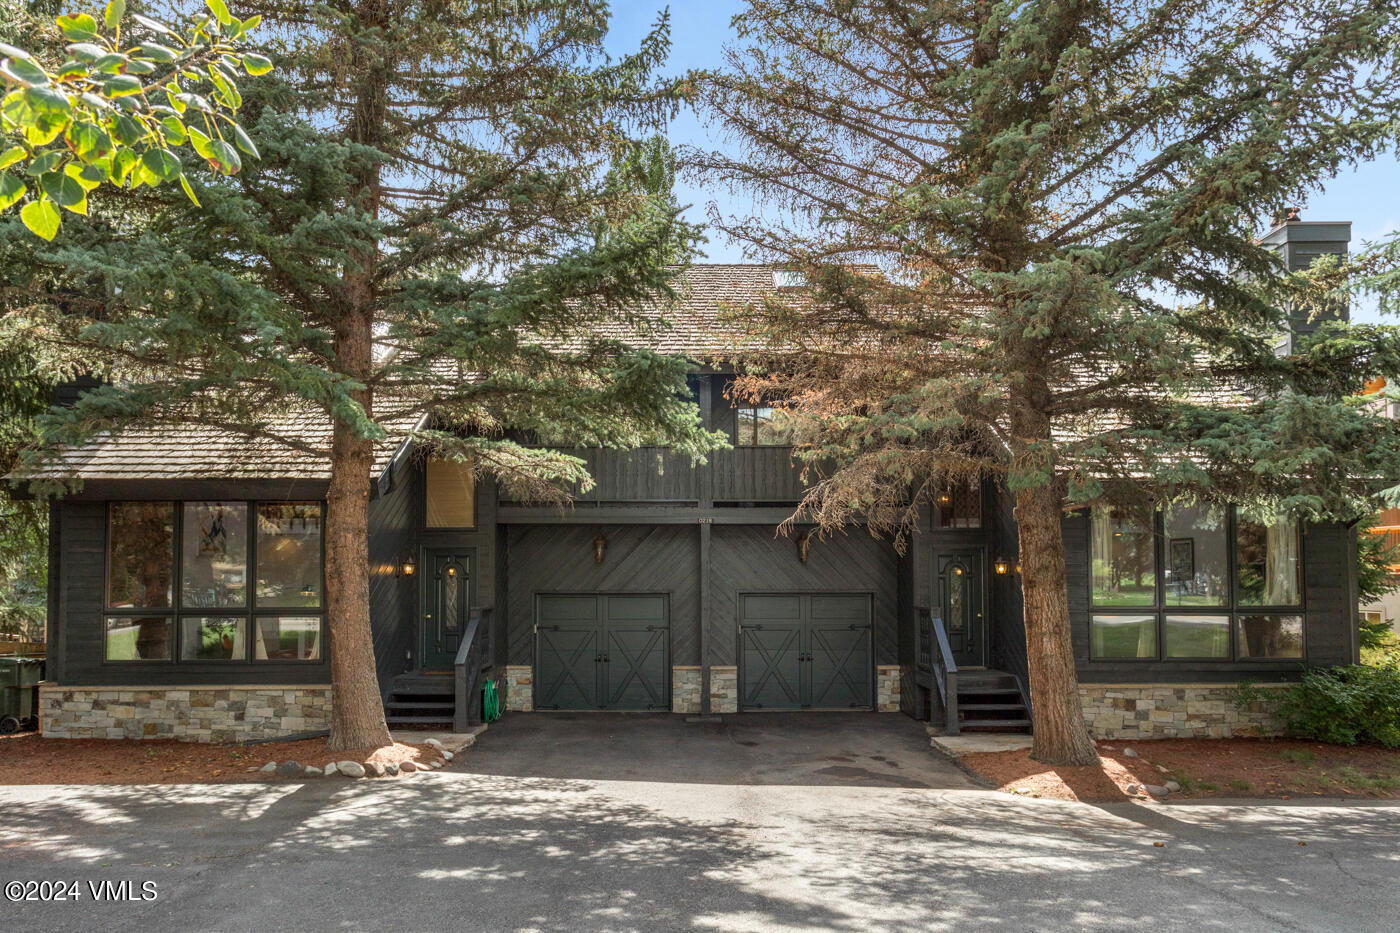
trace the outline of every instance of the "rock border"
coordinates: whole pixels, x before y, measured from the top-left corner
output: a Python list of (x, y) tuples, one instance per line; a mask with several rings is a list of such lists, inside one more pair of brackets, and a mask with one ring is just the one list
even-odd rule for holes
[[(418, 772), (427, 772), (442, 768), (455, 757), (455, 752), (447, 747), (440, 739), (430, 736), (417, 743), (430, 746), (437, 756), (418, 761), (409, 761), (387, 764), (377, 762), (345, 760), (329, 762), (323, 769), (315, 766), (303, 766), (294, 760), (285, 762), (269, 761), (265, 765), (252, 767), (246, 770), (286, 778), (311, 777), (330, 777), (337, 774), (350, 779), (406, 777)], [(476, 734), (462, 736), (463, 741), (457, 744), (457, 753), (474, 743)]]

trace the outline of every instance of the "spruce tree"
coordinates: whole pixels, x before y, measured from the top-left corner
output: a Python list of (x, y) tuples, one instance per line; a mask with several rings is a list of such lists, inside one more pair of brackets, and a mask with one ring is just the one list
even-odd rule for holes
[[(671, 156), (653, 136), (675, 109), (683, 88), (655, 75), (670, 45), (664, 16), (633, 53), (613, 60), (603, 50), (609, 11), (603, 0), (443, 0), (270, 3), (253, 0), (234, 9), (237, 16), (262, 15), (259, 37), (276, 70), (243, 86), (240, 119), (261, 152), (229, 180), (187, 172), (202, 208), (197, 210), (166, 190), (120, 191), (104, 199), (90, 223), (67, 221), (51, 248), (4, 239), (12, 283), (55, 281), (80, 293), (47, 323), (63, 339), (91, 346), (119, 377), (49, 424), (49, 444), (80, 441), (94, 430), (168, 423), (205, 424), (304, 451), (330, 463), (325, 546), (334, 707), (330, 744), (336, 749), (388, 743), (370, 634), (367, 516), (376, 443), (396, 429), (441, 456), (470, 463), (524, 498), (561, 500), (590, 478), (577, 458), (523, 441), (620, 447), (656, 442), (698, 455), (712, 447), (686, 390), (684, 362), (601, 336), (644, 326), (642, 310), (665, 299), (697, 236), (670, 197)], [(288, 415), (309, 410), (332, 427), (327, 444), (278, 428)]]
[(1282, 509), (1299, 517), (1352, 519), (1373, 509), (1370, 483), (1400, 475), (1395, 425), (1353, 401), (1365, 375), (1395, 371), (1400, 343), (1392, 327), (1328, 325), (1278, 351), (1291, 314), (1326, 308), (1359, 270), (1343, 263), (1291, 276), (1255, 238), (1260, 220), (1318, 190), (1338, 169), (1393, 151), (1400, 108), (1400, 31), (1395, 0), (1329, 0), (1301, 5), (1161, 0), (807, 2), (803, 0), (749, 0), (724, 69), (706, 79), (709, 112), (733, 145), (727, 152), (690, 154), (700, 181), (735, 186), (767, 203), (765, 215), (724, 218), (719, 226), (761, 256), (806, 274), (809, 287), (755, 309), (756, 328), (799, 355), (749, 379), (740, 391), (785, 396), (807, 442), (801, 451), (816, 479), (799, 512), (829, 528), (864, 516), (875, 530), (901, 536), (942, 483), (993, 480), (1015, 497), (1034, 719), (1033, 757), (1048, 763), (1085, 764), (1097, 760), (1080, 708), (1071, 644), (1061, 520), (1067, 507), (1105, 500), (1146, 507), (1180, 499)]

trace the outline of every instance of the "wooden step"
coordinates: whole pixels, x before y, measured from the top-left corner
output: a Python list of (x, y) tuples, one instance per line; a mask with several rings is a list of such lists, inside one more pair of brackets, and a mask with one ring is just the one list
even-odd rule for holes
[(959, 703), (958, 710), (1000, 711), (1011, 711), (1024, 713), (1026, 710), (1023, 704), (1017, 702), (1015, 703)]
[(455, 702), (405, 700), (392, 698), (384, 704), (386, 710), (414, 709), (421, 710), (446, 710), (450, 711), (455, 709)]
[(455, 684), (452, 680), (436, 683), (405, 682), (396, 680), (391, 684), (390, 695), (450, 696), (455, 694)]
[(386, 721), (390, 724), (429, 724), (448, 723), (452, 722), (453, 717), (449, 715), (447, 716), (386, 716)]
[(1029, 719), (1019, 718), (1021, 719), (969, 719), (961, 720), (958, 725), (960, 729), (979, 728), (1005, 728), (1028, 729), (1032, 723)]

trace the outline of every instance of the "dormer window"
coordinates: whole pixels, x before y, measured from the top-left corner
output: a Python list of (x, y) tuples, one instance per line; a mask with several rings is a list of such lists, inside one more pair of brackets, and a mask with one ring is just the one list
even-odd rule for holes
[(741, 406), (737, 408), (735, 446), (743, 447), (791, 446), (793, 442), (793, 432), (789, 415), (785, 411), (767, 406)]
[(805, 274), (799, 271), (774, 269), (773, 274), (774, 287), (780, 291), (798, 290), (807, 287), (808, 283)]

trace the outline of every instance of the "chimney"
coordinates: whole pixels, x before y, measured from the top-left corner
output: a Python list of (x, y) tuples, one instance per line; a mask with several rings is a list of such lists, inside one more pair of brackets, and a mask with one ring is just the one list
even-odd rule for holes
[[(1278, 252), (1289, 271), (1299, 271), (1307, 268), (1319, 256), (1330, 254), (1347, 256), (1351, 232), (1351, 221), (1302, 221), (1300, 208), (1290, 207), (1283, 210), (1281, 220), (1259, 240), (1261, 245)], [(1293, 317), (1293, 332), (1299, 335), (1314, 332), (1319, 324), (1328, 320), (1349, 320), (1349, 308), (1343, 301), (1333, 310), (1319, 314), (1310, 320), (1306, 314), (1300, 313)]]

